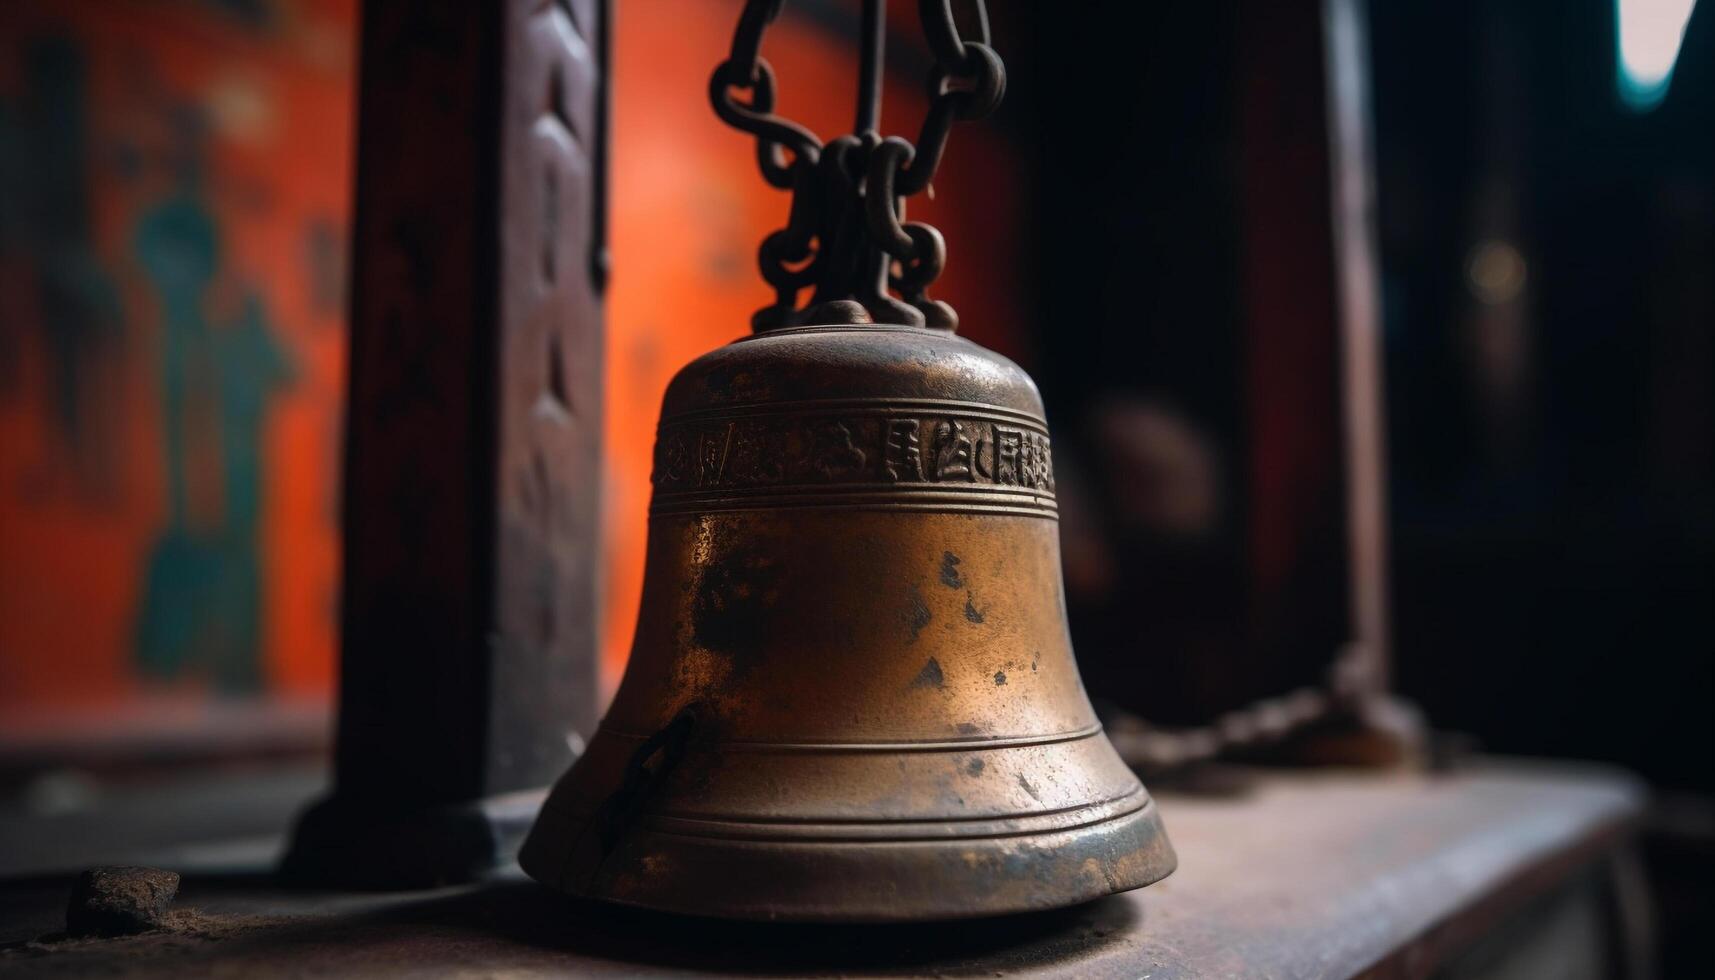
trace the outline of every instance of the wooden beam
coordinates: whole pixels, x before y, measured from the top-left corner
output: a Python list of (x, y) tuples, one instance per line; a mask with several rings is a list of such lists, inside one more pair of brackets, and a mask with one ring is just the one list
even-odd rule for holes
[(605, 276), (601, 176), (605, 135), (605, 4), (600, 0), (511, 0), (497, 4), (415, 0), (367, 0), (363, 6), (350, 375), (346, 453), (343, 639), (335, 790), (302, 821), (285, 869), (296, 876), (404, 884), (468, 878), (506, 859), (534, 812), (535, 794), (569, 765), (596, 711), (598, 506), (601, 420), (601, 293)]

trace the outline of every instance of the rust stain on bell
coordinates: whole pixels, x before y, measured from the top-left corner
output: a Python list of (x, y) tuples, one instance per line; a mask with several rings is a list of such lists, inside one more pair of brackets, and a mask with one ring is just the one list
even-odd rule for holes
[(520, 857), (531, 876), (575, 895), (670, 911), (732, 918), (873, 921), (971, 917), (1063, 906), (1150, 883), (1171, 872), (1175, 860), (1152, 799), (1105, 738), (1081, 686), (1064, 622), (1051, 448), (1038, 392), (1016, 365), (946, 331), (908, 326), (833, 325), (771, 330), (712, 351), (683, 370), (667, 390), (658, 431), (644, 594), (633, 655), (610, 711), (585, 754), (554, 789)]

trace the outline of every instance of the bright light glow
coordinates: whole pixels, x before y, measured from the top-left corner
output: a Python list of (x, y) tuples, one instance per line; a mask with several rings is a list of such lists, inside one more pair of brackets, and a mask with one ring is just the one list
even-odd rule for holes
[(1665, 97), (1680, 50), (1687, 24), (1697, 0), (1615, 0), (1619, 68), (1618, 79), (1620, 95), (1627, 104), (1638, 111), (1648, 110), (1661, 102)]

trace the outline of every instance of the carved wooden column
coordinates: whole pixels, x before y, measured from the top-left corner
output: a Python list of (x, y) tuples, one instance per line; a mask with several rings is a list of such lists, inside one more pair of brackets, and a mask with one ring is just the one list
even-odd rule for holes
[(346, 477), (343, 643), (335, 790), (303, 818), (284, 870), (293, 877), (388, 884), (421, 884), (470, 878), (509, 858), (546, 785), (566, 768), (595, 717), (601, 397), (606, 4), (601, 0), (515, 0), (487, 5), (450, 0), (365, 0), (363, 14)]

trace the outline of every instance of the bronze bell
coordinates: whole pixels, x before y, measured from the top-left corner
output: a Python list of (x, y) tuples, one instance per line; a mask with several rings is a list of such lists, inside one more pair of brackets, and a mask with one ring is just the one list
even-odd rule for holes
[(584, 755), (553, 789), (520, 857), (532, 877), (571, 894), (674, 912), (751, 919), (875, 921), (973, 917), (1066, 905), (1158, 881), (1176, 866), (1154, 802), (1105, 737), (1082, 687), (1066, 629), (1049, 436), (1037, 387), (1017, 365), (949, 332), (920, 327), (858, 324), (780, 328), (735, 341), (692, 362), (669, 385), (658, 430), (645, 583), (633, 653), (612, 707)]

